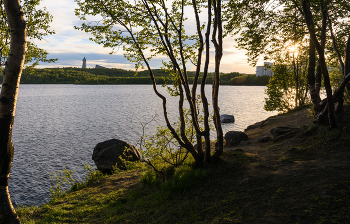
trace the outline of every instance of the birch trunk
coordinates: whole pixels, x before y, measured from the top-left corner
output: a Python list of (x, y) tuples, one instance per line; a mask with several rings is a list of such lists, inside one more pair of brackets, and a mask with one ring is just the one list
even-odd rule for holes
[(0, 98), (0, 206), (0, 223), (3, 224), (21, 223), (20, 222), (12, 205), (8, 189), (8, 185), (11, 168), (14, 152), (14, 150), (11, 138), (16, 106), (16, 104), (20, 79), (24, 63), (26, 48), (26, 25), (23, 12), (20, 6), (19, 0), (3, 0), (4, 5), (11, 38), (9, 55), (5, 64), (4, 75)]

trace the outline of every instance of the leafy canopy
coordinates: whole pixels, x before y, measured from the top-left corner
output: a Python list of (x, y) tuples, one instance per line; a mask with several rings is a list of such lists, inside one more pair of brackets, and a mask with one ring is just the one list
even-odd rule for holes
[[(48, 52), (43, 49), (38, 47), (35, 43), (35, 40), (43, 40), (47, 36), (56, 33), (50, 29), (50, 23), (52, 22), (53, 18), (46, 9), (45, 7), (41, 9), (39, 8), (40, 0), (22, 0), (21, 3), (25, 18), (27, 27), (27, 50), (26, 54), (25, 63), (27, 64), (31, 63), (31, 67), (37, 66), (39, 62), (54, 62), (58, 59), (48, 59)], [(0, 18), (0, 35), (1, 39), (0, 44), (0, 66), (3, 66), (7, 58), (9, 51), (10, 33), (2, 0), (0, 2), (1, 9)]]
[[(111, 54), (116, 52), (122, 47), (125, 56), (130, 62), (135, 62), (135, 69), (144, 68), (144, 59), (139, 51), (144, 51), (147, 55), (145, 59), (150, 62), (154, 57), (163, 57), (169, 54), (169, 49), (164, 47), (164, 41), (169, 40), (167, 44), (172, 46), (171, 52), (177, 60), (183, 63), (192, 62), (197, 63), (196, 51), (199, 47), (198, 34), (187, 35), (185, 31), (185, 27), (180, 25), (187, 20), (181, 13), (181, 1), (176, 0), (166, 5), (163, 1), (150, 1), (150, 10), (158, 20), (157, 22), (163, 23), (166, 27), (157, 25), (149, 15), (146, 5), (141, 0), (131, 1), (116, 1), (112, 0), (106, 1), (93, 1), (75, 0), (79, 6), (74, 12), (80, 19), (84, 21), (80, 27), (75, 26), (76, 29), (92, 34), (91, 40), (107, 48), (112, 48)], [(164, 59), (163, 64), (165, 69), (173, 72), (173, 63)], [(185, 1), (184, 6), (189, 5), (191, 1)], [(133, 32), (133, 36), (129, 35)], [(181, 33), (179, 39), (178, 34)], [(165, 13), (164, 8), (167, 9)], [(182, 62), (182, 55), (184, 60)]]

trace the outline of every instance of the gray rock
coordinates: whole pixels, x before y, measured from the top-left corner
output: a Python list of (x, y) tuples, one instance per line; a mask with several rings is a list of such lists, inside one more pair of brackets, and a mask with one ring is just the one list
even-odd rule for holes
[(119, 157), (121, 156), (124, 159), (128, 161), (137, 161), (141, 159), (141, 156), (139, 151), (136, 147), (131, 145), (126, 142), (116, 139), (111, 139), (106, 141), (98, 143), (95, 147), (93, 151), (92, 159), (94, 160), (95, 164), (100, 171), (104, 172), (109, 173), (113, 170), (113, 166), (117, 164), (117, 168), (125, 170), (125, 166)]
[(235, 121), (235, 119), (233, 115), (230, 115), (224, 114), (220, 116), (221, 120), (221, 123), (234, 123)]
[(241, 141), (245, 141), (248, 140), (248, 136), (243, 132), (237, 131), (230, 131), (226, 133), (224, 137), (226, 141), (227, 144), (234, 145), (240, 143)]
[(286, 126), (280, 126), (282, 127), (277, 127), (270, 130), (270, 131), (273, 136), (273, 138), (276, 138), (287, 133), (292, 132), (297, 130), (298, 129)]

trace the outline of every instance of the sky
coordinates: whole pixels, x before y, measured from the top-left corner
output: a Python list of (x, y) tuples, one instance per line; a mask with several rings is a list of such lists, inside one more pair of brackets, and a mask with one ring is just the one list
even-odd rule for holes
[[(57, 63), (41, 63), (37, 68), (56, 67), (81, 67), (83, 58), (87, 58), (87, 67), (91, 68), (97, 65), (103, 66), (109, 68), (119, 68), (129, 70), (134, 70), (134, 64), (127, 61), (123, 55), (122, 49), (111, 55), (109, 54), (111, 50), (95, 43), (95, 42), (89, 40), (90, 34), (74, 29), (74, 26), (79, 26), (82, 22), (74, 13), (74, 9), (77, 8), (77, 4), (72, 0), (61, 0), (57, 1), (47, 0), (43, 0), (40, 5), (40, 7), (45, 6), (53, 17), (53, 21), (51, 24), (51, 28), (57, 33), (46, 37), (41, 41), (34, 41), (38, 46), (46, 50), (49, 54), (49, 58), (58, 58)], [(237, 72), (249, 74), (255, 74), (255, 67), (251, 67), (247, 62), (247, 57), (244, 50), (240, 50), (235, 47), (234, 37), (224, 38), (224, 51), (221, 63), (221, 72), (227, 73), (232, 72)], [(159, 68), (161, 65), (161, 58), (157, 59), (153, 59), (150, 65), (154, 68)], [(263, 65), (263, 61), (259, 61), (257, 65)]]

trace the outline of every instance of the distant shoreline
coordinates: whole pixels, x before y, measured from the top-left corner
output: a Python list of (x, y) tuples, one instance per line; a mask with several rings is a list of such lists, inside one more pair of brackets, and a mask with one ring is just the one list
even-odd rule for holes
[[(96, 85), (106, 84), (113, 85), (121, 85), (130, 84), (137, 85), (141, 84), (143, 85), (152, 84), (152, 80), (150, 79), (148, 71), (140, 71), (137, 73), (134, 71), (130, 71), (121, 69), (95, 68), (84, 69), (80, 68), (48, 68), (40, 69), (32, 68), (30, 69), (25, 69), (21, 77), (21, 84), (73, 84)], [(241, 74), (237, 72), (233, 72), (229, 73), (220, 73), (220, 85), (232, 85), (255, 86), (266, 86), (269, 82), (270, 76), (258, 76), (251, 74)], [(174, 79), (173, 75), (168, 72), (161, 69), (154, 69), (153, 73), (157, 84), (172, 84)], [(188, 71), (187, 74), (189, 83), (192, 84), (196, 73), (193, 71)], [(208, 73), (206, 80), (206, 84), (212, 84), (214, 79), (214, 73)], [(201, 83), (202, 77), (201, 74), (198, 83)], [(0, 79), (2, 79), (2, 75), (0, 75)]]
[[(152, 84), (152, 80), (150, 79), (148, 71), (141, 71), (136, 74), (135, 71), (131, 71), (120, 69), (96, 68), (87, 69), (77, 68), (52, 68), (36, 69), (31, 68), (24, 71), (21, 77), (21, 84), (74, 84), (97, 85), (103, 84), (116, 85), (132, 84), (137, 85), (141, 84), (143, 85)], [(257, 76), (250, 74), (241, 74), (237, 72), (233, 72), (231, 73), (221, 73), (220, 75), (221, 85), (232, 85), (255, 86), (267, 86), (270, 76)], [(155, 78), (157, 84), (172, 84), (174, 78), (170, 73), (160, 69), (154, 69), (153, 71)], [(187, 74), (189, 83), (192, 84), (195, 76), (195, 71), (188, 71)], [(208, 73), (206, 84), (213, 84), (214, 73)], [(201, 75), (197, 83), (201, 82)], [(0, 75), (0, 79), (2, 79), (3, 75)]]

